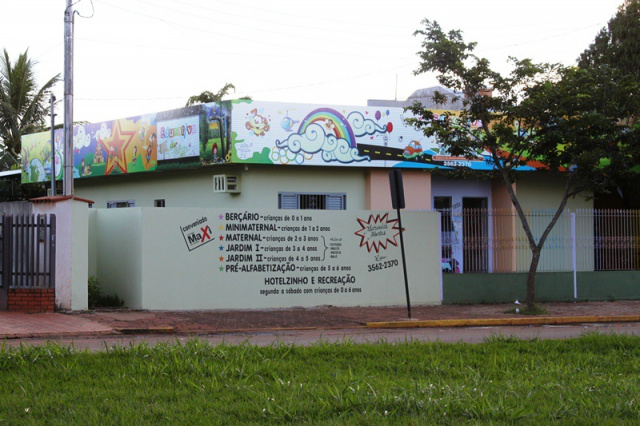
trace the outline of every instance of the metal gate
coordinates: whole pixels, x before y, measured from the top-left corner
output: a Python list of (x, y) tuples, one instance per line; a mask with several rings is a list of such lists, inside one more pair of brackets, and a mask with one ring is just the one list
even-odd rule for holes
[(19, 215), (15, 216), (7, 215), (3, 216), (0, 225), (0, 310), (7, 310), (9, 289), (17, 288), (22, 289), (55, 288), (55, 278), (56, 218), (54, 214), (48, 215), (40, 214), (38, 215)]

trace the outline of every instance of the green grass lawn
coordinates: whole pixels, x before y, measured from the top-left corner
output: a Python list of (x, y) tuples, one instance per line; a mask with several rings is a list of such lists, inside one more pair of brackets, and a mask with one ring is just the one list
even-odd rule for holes
[(482, 344), (407, 343), (337, 344), (321, 343), (308, 347), (281, 345), (268, 347), (240, 346), (211, 346), (197, 339), (182, 345), (116, 347), (93, 353), (55, 346), (4, 348), (0, 351), (0, 424), (15, 425), (231, 425), (235, 424), (388, 425), (476, 424), (483, 425), (640, 425), (640, 338), (630, 336), (588, 335), (578, 339), (559, 341), (522, 341), (510, 338), (495, 337)]

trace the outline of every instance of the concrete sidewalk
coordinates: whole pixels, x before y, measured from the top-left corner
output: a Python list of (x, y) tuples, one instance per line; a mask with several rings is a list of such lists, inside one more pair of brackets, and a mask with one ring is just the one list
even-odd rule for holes
[(56, 313), (35, 313), (9, 312), (0, 312), (0, 337), (7, 339), (37, 338), (52, 337), (93, 336), (97, 335), (114, 334), (113, 328), (84, 318)]
[(103, 310), (75, 313), (57, 313), (35, 314), (8, 312), (0, 312), (0, 337), (12, 339), (37, 337), (44, 338), (130, 334), (150, 334), (205, 335), (242, 332), (261, 332), (277, 330), (317, 330), (370, 328), (463, 327), (592, 323), (623, 322), (640, 322), (640, 301), (621, 301), (616, 302), (564, 303), (546, 303), (540, 305), (548, 311), (548, 316), (527, 316), (510, 312), (514, 308), (514, 304), (412, 306), (412, 320), (407, 319), (407, 307), (353, 307), (345, 308), (330, 306), (264, 310), (159, 311), (113, 310)]

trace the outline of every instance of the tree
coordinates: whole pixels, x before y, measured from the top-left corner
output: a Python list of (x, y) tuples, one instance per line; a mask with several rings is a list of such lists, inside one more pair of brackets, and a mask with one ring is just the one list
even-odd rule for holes
[[(582, 68), (593, 68), (607, 66), (615, 69), (623, 75), (629, 76), (640, 82), (640, 0), (625, 0), (618, 10), (615, 16), (609, 20), (607, 27), (603, 28), (596, 36), (594, 42), (580, 55), (578, 65)], [(637, 123), (640, 109), (633, 112), (633, 114), (626, 118), (626, 122), (631, 128)]]
[[(622, 75), (640, 82), (640, 0), (627, 0), (619, 7), (615, 16), (610, 19), (606, 27), (597, 34), (593, 43), (580, 55), (578, 65), (582, 68), (590, 68), (609, 67), (614, 69)], [(638, 194), (640, 190), (640, 185), (634, 173), (631, 177), (621, 178), (612, 183), (616, 188), (624, 204), (628, 209), (633, 203), (634, 193)], [(624, 118), (624, 123), (632, 129), (640, 125), (639, 119), (640, 115), (640, 93), (636, 92), (633, 106), (628, 116)], [(635, 144), (637, 150), (640, 140), (631, 141), (630, 147)]]
[[(436, 21), (423, 20), (425, 28), (414, 33), (423, 37), (420, 67), (414, 73), (437, 72), (440, 84), (459, 93), (463, 103), (463, 110), (445, 120), (437, 119), (432, 112), (415, 103), (410, 109), (416, 117), (408, 121), (426, 135), (435, 137), (452, 155), (476, 159), (483, 150), (489, 152), (494, 171), (504, 183), (527, 238), (532, 256), (527, 278), (527, 309), (534, 310), (536, 272), (544, 243), (566, 206), (568, 199), (586, 191), (593, 191), (604, 187), (607, 179), (619, 169), (627, 168), (634, 157), (626, 151), (631, 132), (619, 122), (629, 111), (629, 93), (638, 88), (631, 79), (623, 78), (611, 68), (583, 69), (552, 64), (536, 64), (531, 61), (512, 58), (513, 70), (507, 77), (491, 69), (489, 61), (473, 54), (476, 43), (465, 43), (460, 31), (444, 32)], [(535, 167), (538, 171), (562, 176), (566, 182), (556, 212), (540, 236), (534, 235), (513, 186), (518, 168), (526, 165)], [(433, 100), (442, 103), (444, 95), (436, 93)], [(487, 89), (493, 89), (493, 96), (486, 96)], [(481, 127), (470, 126), (480, 121)]]
[[(226, 96), (227, 96), (232, 88), (235, 92), (235, 86), (231, 83), (227, 83), (215, 94), (210, 91), (204, 91), (198, 95), (191, 96), (187, 101), (186, 106), (189, 106), (202, 103), (219, 102)], [(246, 96), (240, 99), (251, 99), (250, 97)]]
[(42, 87), (38, 88), (35, 78), (35, 69), (36, 62), (28, 57), (28, 50), (20, 54), (16, 62), (12, 63), (5, 48), (0, 59), (0, 142), (2, 146), (3, 164), (18, 163), (21, 149), (21, 136), (25, 134), (34, 133), (40, 130), (44, 124), (45, 118), (48, 114), (48, 100), (45, 93), (53, 87), (60, 79), (60, 74), (56, 75), (45, 83)]

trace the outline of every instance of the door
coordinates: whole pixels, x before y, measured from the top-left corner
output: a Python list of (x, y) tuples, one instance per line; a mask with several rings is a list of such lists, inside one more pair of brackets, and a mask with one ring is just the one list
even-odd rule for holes
[(488, 250), (489, 246), (488, 217), (488, 203), (487, 198), (473, 197), (464, 197), (463, 204), (463, 272), (488, 272)]

